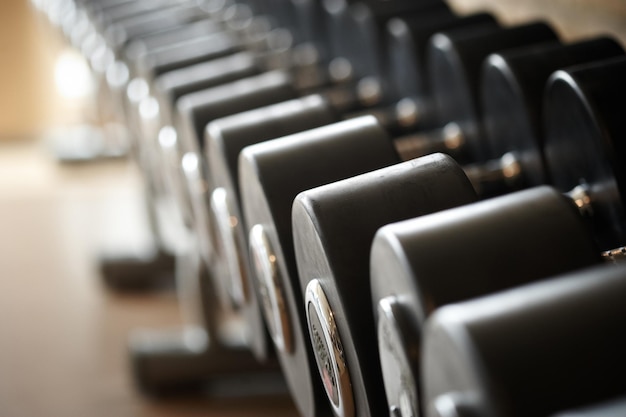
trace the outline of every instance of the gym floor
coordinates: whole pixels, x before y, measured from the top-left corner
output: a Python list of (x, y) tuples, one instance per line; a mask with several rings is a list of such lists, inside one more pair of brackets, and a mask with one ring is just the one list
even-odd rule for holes
[[(63, 89), (63, 75), (57, 72), (60, 62), (71, 62), (76, 57), (64, 47), (61, 38), (39, 22), (25, 0), (1, 0), (0, 5), (0, 49), (4, 57), (0, 70), (0, 416), (40, 416), (296, 416), (296, 411), (287, 397), (241, 399), (194, 396), (156, 401), (145, 399), (134, 390), (127, 368), (125, 342), (130, 329), (141, 327), (171, 327), (181, 324), (175, 296), (167, 291), (149, 294), (120, 295), (107, 290), (101, 283), (94, 260), (105, 249), (140, 249), (147, 241), (146, 223), (141, 207), (141, 181), (133, 164), (125, 160), (69, 166), (60, 165), (53, 158), (45, 138), (54, 127), (74, 125), (89, 119), (84, 100), (78, 93)], [(624, 5), (618, 1), (604, 0), (602, 11), (594, 1), (596, 14), (591, 14), (582, 1), (570, 1), (578, 7), (565, 7), (566, 0), (550, 2), (551, 6), (541, 6), (541, 0), (499, 1), (456, 0), (450, 3), (465, 11), (492, 5), (510, 21), (527, 20), (531, 16), (563, 14), (566, 9), (570, 25), (555, 21), (569, 39), (590, 33), (611, 32), (622, 36), (626, 27)], [(69, 87), (76, 87), (80, 79), (71, 77)], [(519, 3), (533, 6), (520, 9)]]

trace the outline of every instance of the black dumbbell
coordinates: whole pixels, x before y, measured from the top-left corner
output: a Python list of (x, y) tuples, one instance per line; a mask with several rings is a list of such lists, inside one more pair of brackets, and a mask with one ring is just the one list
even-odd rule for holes
[[(295, 340), (295, 354), (287, 351), (281, 356), (288, 364), (287, 376), (293, 378), (294, 386), (305, 386), (307, 375), (300, 370), (308, 369), (309, 375), (314, 373), (313, 353), (310, 348), (306, 348), (306, 321), (299, 307), (303, 304), (298, 282), (293, 247), (291, 221), (291, 207), (293, 199), (298, 193), (307, 189), (397, 163), (399, 158), (383, 126), (374, 117), (370, 116), (351, 120), (249, 147), (243, 151), (240, 161), (240, 189), (247, 231), (259, 225), (264, 230), (255, 232), (263, 236), (255, 239), (269, 242), (272, 248), (268, 255), (276, 257), (277, 281), (267, 289), (272, 298), (282, 298), (282, 311), (275, 311), (266, 321), (275, 321), (274, 317), (289, 316), (291, 337)], [(512, 32), (519, 34), (531, 33), (530, 39), (554, 39), (552, 32), (542, 24), (495, 33), (501, 38)], [(323, 401), (318, 382), (309, 386), (309, 396), (314, 395), (317, 401)], [(278, 328), (275, 338), (281, 338), (286, 329)], [(253, 244), (253, 256), (256, 251), (266, 251), (260, 243), (258, 250)], [(304, 398), (304, 387), (298, 398)], [(260, 279), (272, 282), (261, 275)]]
[[(369, 287), (360, 282), (369, 271), (368, 258), (370, 243), (378, 227), (393, 219), (400, 219), (412, 210), (422, 214), (429, 211), (428, 203), (416, 205), (414, 199), (425, 194), (433, 194), (433, 208), (438, 206), (439, 198), (431, 189), (445, 190), (447, 181), (442, 175), (443, 184), (437, 185), (437, 175), (422, 184), (413, 183), (415, 189), (404, 183), (403, 177), (393, 178), (393, 172), (402, 171), (410, 177), (416, 175), (408, 165), (399, 165), (351, 179), (306, 191), (295, 199), (293, 211), (294, 238), (300, 279), (307, 296), (307, 310), (310, 327), (313, 312), (323, 311), (330, 305), (338, 318), (333, 325), (314, 317), (330, 337), (339, 337), (326, 330), (338, 325), (343, 336), (344, 354), (351, 356), (352, 387), (369, 382), (359, 373), (373, 355), (377, 355), (375, 345), (360, 331), (351, 330), (360, 326), (362, 330), (374, 322), (368, 322), (368, 311), (353, 300), (362, 297), (369, 299)], [(577, 54), (579, 61), (586, 57), (591, 59), (623, 53), (620, 48), (611, 41), (601, 41), (575, 45), (571, 47), (563, 47), (573, 56), (565, 55), (569, 64)], [(605, 42), (613, 49), (610, 54), (596, 53)], [(315, 302), (325, 298), (324, 293), (332, 300), (322, 307)], [(344, 392), (349, 391), (350, 383), (344, 382), (339, 391)], [(318, 253), (311, 255), (311, 247), (322, 246)], [(328, 365), (321, 360), (318, 354), (318, 366)], [(591, 48), (594, 52), (590, 58), (587, 51)], [(365, 260), (359, 268), (358, 258)], [(526, 91), (527, 97), (532, 97), (532, 91)], [(356, 295), (355, 287), (363, 291)], [(320, 265), (327, 265), (325, 269), (320, 269)], [(474, 201), (468, 198), (465, 203)], [(367, 211), (367, 214), (355, 214)], [(441, 175), (439, 168), (436, 174)], [(542, 75), (538, 70), (538, 78)]]
[[(435, 312), (426, 324), (423, 334), (424, 346), (422, 352), (424, 389), (423, 398), (426, 417), (501, 416), (599, 415), (594, 413), (558, 413), (573, 408), (612, 400), (624, 394), (623, 374), (626, 368), (623, 352), (626, 342), (622, 326), (625, 319), (626, 271), (623, 267), (605, 265), (477, 299), (445, 307)], [(619, 416), (624, 407), (622, 402), (604, 404), (593, 411), (606, 416)]]
[[(620, 106), (620, 93), (625, 87), (618, 77), (626, 63), (623, 58), (557, 73), (551, 79), (546, 102), (548, 164), (559, 188), (564, 191), (577, 187), (582, 178), (586, 185), (565, 197), (551, 189), (536, 189), (491, 200), (468, 207), (409, 221), (381, 229), (373, 243), (371, 264), (373, 305), (378, 312), (379, 345), (387, 395), (391, 406), (397, 409), (418, 410), (419, 362), (413, 353), (420, 347), (421, 326), (427, 315), (440, 305), (465, 299), (600, 262), (600, 250), (623, 243), (623, 195), (617, 185), (624, 181), (619, 162), (625, 155), (610, 145), (619, 140), (621, 122), (609, 113), (595, 112), (599, 102), (606, 106)], [(605, 258), (612, 260), (622, 258), (623, 250), (604, 252)], [(403, 369), (402, 378), (397, 378), (398, 365)], [(599, 91), (605, 94), (598, 102)]]
[[(420, 411), (419, 356), (423, 321), (439, 306), (500, 290), (598, 263), (600, 258), (588, 232), (571, 203), (555, 190), (543, 186), (467, 206), (383, 227), (374, 238), (371, 255), (371, 296), (375, 306), (378, 325), (378, 346), (386, 393), (390, 409), (399, 416), (419, 415)], [(528, 205), (518, 204), (521, 197)]]

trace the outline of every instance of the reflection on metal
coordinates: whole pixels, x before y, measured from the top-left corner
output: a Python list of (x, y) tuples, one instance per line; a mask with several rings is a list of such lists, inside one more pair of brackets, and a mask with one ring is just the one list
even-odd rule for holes
[(417, 396), (418, 392), (417, 384), (411, 364), (411, 360), (408, 356), (406, 338), (406, 324), (404, 328), (397, 298), (393, 296), (381, 299), (378, 304), (377, 318), (378, 318), (377, 332), (382, 372), (385, 384), (385, 388), (390, 408), (394, 408), (394, 415), (401, 417), (417, 417), (419, 408)]
[(589, 186), (582, 184), (573, 189), (567, 194), (572, 200), (579, 210), (582, 215), (586, 217), (592, 216), (593, 214), (592, 200), (589, 193)]
[(620, 247), (615, 249), (609, 250), (602, 253), (602, 259), (606, 262), (614, 263), (615, 264), (624, 262), (626, 259), (626, 247)]
[(289, 314), (283, 292), (277, 259), (264, 227), (257, 224), (250, 231), (250, 250), (252, 266), (261, 296), (264, 316), (276, 348), (283, 353), (293, 353), (293, 345)]
[(344, 354), (343, 344), (340, 339), (333, 312), (319, 281), (315, 278), (307, 285), (305, 297), (306, 314), (309, 327), (309, 332), (319, 373), (334, 412), (338, 417), (352, 417), (354, 413), (354, 403), (351, 382), (347, 365)]
[(224, 286), (227, 290), (234, 307), (238, 307), (244, 305), (247, 300), (247, 293), (246, 276), (244, 263), (246, 259), (244, 255), (245, 246), (242, 240), (240, 230), (241, 226), (238, 218), (235, 214), (232, 199), (226, 190), (220, 187), (214, 190), (211, 196), (211, 208), (215, 221), (217, 232), (220, 235), (218, 241), (222, 250), (221, 257), (226, 264), (228, 270), (228, 274), (221, 274)]

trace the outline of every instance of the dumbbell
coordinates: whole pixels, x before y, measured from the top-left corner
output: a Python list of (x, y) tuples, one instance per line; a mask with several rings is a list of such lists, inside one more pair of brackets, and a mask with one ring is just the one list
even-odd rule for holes
[[(415, 199), (426, 194), (433, 194), (433, 208), (438, 207), (440, 197), (430, 189), (445, 190), (447, 181), (442, 175), (442, 184), (437, 185), (437, 175), (441, 175), (441, 169), (430, 168), (438, 173), (423, 184), (417, 183), (414, 168), (407, 164), (389, 168), (304, 192), (294, 201), (293, 216), (295, 248), (302, 289), (306, 291), (309, 328), (313, 340), (315, 333), (312, 326), (321, 324), (325, 335), (337, 342), (337, 335), (328, 330), (338, 326), (340, 334), (347, 334), (347, 342), (343, 343), (345, 355), (349, 356), (348, 362), (353, 362), (349, 373), (346, 368), (341, 376), (345, 380), (333, 379), (338, 384), (326, 390), (339, 415), (354, 401), (353, 395), (364, 395), (358, 391), (370, 380), (372, 390), (376, 391), (376, 377), (364, 376), (360, 373), (372, 357), (377, 355), (375, 345), (368, 340), (365, 332), (368, 310), (354, 301), (360, 297), (369, 298), (367, 285), (357, 284), (368, 272), (368, 266), (366, 261), (358, 267), (358, 259), (367, 259), (371, 240), (377, 228), (394, 218), (398, 219), (410, 214), (404, 210), (429, 210), (428, 203), (415, 204)], [(319, 316), (326, 311), (328, 305), (333, 306), (331, 311), (339, 318), (330, 324)], [(322, 366), (341, 367), (324, 362), (330, 349), (318, 351), (318, 364), (322, 372)], [(584, 44), (587, 50), (591, 46), (595, 53), (601, 43)], [(363, 407), (364, 403), (361, 396), (356, 405)], [(336, 377), (339, 371), (334, 370), (330, 377)], [(354, 215), (361, 210), (368, 213), (363, 215)], [(357, 293), (355, 287), (361, 289), (364, 293)], [(349, 251), (338, 244), (350, 247)], [(330, 339), (320, 339), (328, 344)], [(473, 201), (468, 197), (464, 203)], [(600, 58), (601, 54), (590, 58)], [(404, 171), (405, 177), (398, 173)], [(614, 51), (606, 56), (615, 55)], [(417, 171), (425, 170), (420, 166)]]
[[(428, 320), (423, 331), (424, 345), (422, 352), (424, 389), (423, 398), (425, 415), (429, 417), (496, 416), (506, 417), (519, 416), (620, 416), (624, 409), (624, 400), (614, 401), (624, 393), (623, 374), (626, 368), (623, 356), (626, 340), (622, 327), (625, 318), (626, 268), (605, 265), (473, 300), (447, 306), (437, 310)], [(559, 413), (595, 403), (603, 403), (585, 411)]]
[[(294, 197), (300, 192), (313, 187), (398, 163), (399, 159), (386, 131), (373, 116), (354, 119), (246, 148), (241, 155), (239, 180), (246, 230), (256, 229), (257, 237), (250, 237), (252, 258), (275, 257), (278, 272), (275, 279), (264, 274), (256, 278), (264, 283), (270, 298), (283, 299), (273, 305), (283, 304), (282, 311), (276, 308), (268, 315), (267, 322), (277, 322), (269, 326), (279, 346), (287, 327), (295, 341), (295, 353), (288, 348), (279, 353), (279, 357), (289, 364), (285, 366), (288, 379), (292, 378), (293, 386), (303, 386), (294, 397), (314, 403), (313, 397), (320, 405), (325, 401), (323, 391), (317, 381), (304, 385), (307, 377), (301, 370), (306, 368), (311, 376), (316, 368), (311, 348), (307, 348), (306, 323), (304, 315), (300, 308), (303, 303), (297, 278), (291, 227), (291, 208)], [(500, 38), (506, 38), (506, 33), (526, 34), (527, 38), (538, 40), (554, 39), (552, 32), (544, 26), (531, 25), (527, 27), (493, 32)], [(291, 324), (286, 326), (281, 323), (285, 316)], [(518, 38), (516, 46), (522, 44)], [(252, 286), (261, 285), (253, 281)]]
[[(620, 123), (609, 106), (619, 106), (619, 94), (625, 87), (618, 75), (626, 65), (626, 60), (617, 58), (577, 69), (557, 72), (550, 81), (546, 103), (548, 166), (560, 190), (575, 188), (582, 177), (599, 194), (599, 198), (589, 191), (570, 193), (566, 198), (553, 189), (539, 188), (483, 202), (469, 207), (431, 215), (385, 227), (379, 231), (372, 246), (371, 273), (372, 298), (378, 315), (378, 343), (389, 405), (402, 415), (414, 415), (419, 409), (419, 361), (415, 354), (420, 348), (422, 322), (438, 306), (591, 265), (600, 262), (600, 250), (624, 242), (623, 195), (617, 185), (623, 183), (620, 161), (625, 154), (611, 145), (621, 138)], [(606, 260), (619, 260), (623, 250), (604, 252)], [(598, 184), (612, 186), (613, 190), (607, 195), (608, 189), (598, 188)], [(562, 160), (560, 154), (570, 155), (570, 160)], [(461, 276), (472, 276), (471, 280), (462, 280)]]

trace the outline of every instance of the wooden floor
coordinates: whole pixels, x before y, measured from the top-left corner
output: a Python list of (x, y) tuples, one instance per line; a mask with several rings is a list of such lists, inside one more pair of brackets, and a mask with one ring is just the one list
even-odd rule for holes
[(109, 292), (101, 284), (94, 261), (97, 253), (104, 248), (131, 249), (140, 247), (146, 240), (145, 223), (139, 202), (140, 182), (132, 165), (122, 162), (69, 167), (58, 166), (40, 142), (0, 143), (0, 416), (255, 416), (295, 416), (296, 412), (288, 399), (283, 397), (259, 398), (253, 400), (197, 398), (190, 397), (158, 402), (147, 401), (134, 391), (127, 370), (125, 344), (128, 333), (132, 328), (174, 326), (180, 322), (176, 301), (172, 293), (137, 295), (120, 295)]

